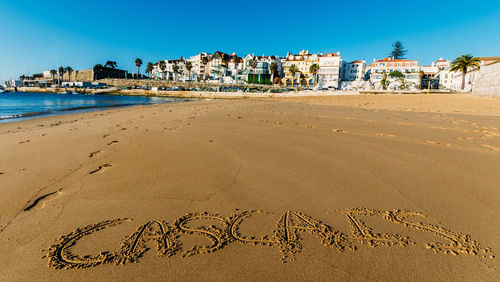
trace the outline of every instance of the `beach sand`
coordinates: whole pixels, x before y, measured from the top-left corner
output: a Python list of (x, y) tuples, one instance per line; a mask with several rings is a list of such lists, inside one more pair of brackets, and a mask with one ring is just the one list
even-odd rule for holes
[(500, 245), (500, 99), (453, 95), (356, 95), (352, 96), (214, 100), (124, 108), (88, 113), (42, 118), (0, 125), (0, 280), (169, 280), (389, 280), (432, 281), (445, 280), (492, 281), (500, 277), (499, 253)]

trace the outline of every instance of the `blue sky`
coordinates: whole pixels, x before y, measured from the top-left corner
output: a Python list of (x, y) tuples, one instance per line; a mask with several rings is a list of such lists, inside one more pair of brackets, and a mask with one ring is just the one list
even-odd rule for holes
[(217, 50), (244, 55), (248, 53), (285, 55), (288, 51), (295, 52), (305, 49), (315, 52), (341, 52), (342, 57), (347, 60), (364, 59), (368, 61), (387, 56), (394, 41), (400, 40), (408, 50), (407, 58), (418, 59), (424, 65), (440, 57), (453, 58), (464, 53), (471, 53), (476, 56), (500, 56), (500, 0), (412, 1), (314, 1), (264, 1), (260, 0), (248, 1), (172, 1), (88, 0), (84, 1), (34, 0), (0, 0), (0, 81), (12, 78), (24, 73), (28, 74), (62, 66), (71, 66), (75, 69), (90, 69), (93, 65), (110, 60), (117, 61), (119, 67), (134, 72), (134, 60), (138, 57), (145, 62), (194, 55), (203, 51), (213, 52)]

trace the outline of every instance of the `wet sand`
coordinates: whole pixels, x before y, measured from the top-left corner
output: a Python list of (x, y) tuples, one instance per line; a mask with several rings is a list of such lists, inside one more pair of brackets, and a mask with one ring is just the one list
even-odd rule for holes
[(217, 100), (210, 100), (115, 109), (98, 112), (50, 117), (0, 125), (0, 277), (4, 280), (195, 280), (393, 280), (430, 281), (445, 280), (494, 281), (500, 274), (498, 258), (500, 221), (500, 100), (462, 95), (356, 95), (352, 96)]

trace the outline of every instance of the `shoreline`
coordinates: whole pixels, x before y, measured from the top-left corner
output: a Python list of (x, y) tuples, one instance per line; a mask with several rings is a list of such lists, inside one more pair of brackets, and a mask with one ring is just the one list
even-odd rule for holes
[[(136, 94), (122, 95), (125, 96), (130, 96), (176, 98), (195, 99), (190, 101), (185, 100), (180, 102), (190, 102), (198, 100), (223, 99), (223, 100), (240, 99), (257, 99), (274, 101), (287, 100), (291, 102), (296, 102), (314, 104), (322, 104), (322, 99), (338, 98), (345, 99), (341, 97), (352, 96), (365, 97), (368, 101), (378, 97), (382, 99), (392, 97), (396, 99), (403, 99), (413, 97), (430, 97), (425, 94), (362, 94), (358, 93), (339, 95), (312, 95), (280, 96), (257, 96), (253, 97), (233, 96), (227, 96), (223, 97), (215, 96), (196, 97), (188, 96), (173, 96), (153, 95), (141, 94)], [(140, 104), (131, 104), (83, 107), (94, 109), (90, 111), (78, 112), (81, 107), (77, 107), (69, 109), (56, 110), (56, 113), (50, 114), (55, 111), (42, 112), (26, 113), (18, 117), (0, 118), (0, 124), (19, 122), (28, 120), (54, 116), (60, 116), (103, 111), (114, 108), (123, 108), (148, 105)], [(435, 93), (430, 96), (435, 97), (458, 97), (462, 99), (469, 99), (472, 101), (479, 99), (490, 99), (500, 104), (500, 100), (496, 97), (487, 95), (483, 96), (468, 95), (464, 95), (460, 93), (444, 94)], [(467, 112), (458, 112), (450, 109), (446, 109), (447, 105), (441, 105), (440, 110), (436, 109), (437, 112), (464, 114), (495, 115), (500, 115), (500, 111), (489, 114), (485, 112), (480, 113), (471, 111)], [(407, 104), (404, 103), (399, 106), (398, 110), (411, 111), (419, 111), (414, 106)], [(343, 105), (341, 102), (334, 104), (340, 106), (356, 106), (348, 103)], [(369, 106), (371, 102), (369, 102), (364, 105), (367, 108), (378, 109)], [(71, 94), (66, 94), (50, 92), (45, 93), (49, 93), (65, 95), (73, 95)], [(91, 95), (115, 95), (113, 94), (88, 94)], [(163, 102), (167, 104), (178, 102)], [(34, 93), (32, 92), (17, 92), (20, 93)], [(162, 103), (152, 103), (155, 104), (164, 104)]]
[[(111, 95), (134, 96), (157, 97), (186, 98), (211, 98), (215, 99), (248, 98), (273, 98), (278, 97), (282, 98), (293, 97), (335, 96), (350, 95), (439, 95), (478, 95), (474, 93), (464, 92), (438, 91), (433, 91), (427, 92), (427, 90), (413, 91), (383, 91), (377, 90), (355, 91), (336, 90), (324, 91), (318, 91), (316, 90), (279, 93), (261, 92), (227, 92), (205, 91), (178, 91), (131, 89), (113, 89), (109, 90), (103, 89), (84, 89), (82, 94), (97, 95)], [(39, 93), (53, 93), (66, 94), (71, 88), (66, 89), (50, 88), (28, 87), (18, 87), (18, 92)], [(488, 96), (497, 97), (493, 95), (480, 95), (478, 96)]]

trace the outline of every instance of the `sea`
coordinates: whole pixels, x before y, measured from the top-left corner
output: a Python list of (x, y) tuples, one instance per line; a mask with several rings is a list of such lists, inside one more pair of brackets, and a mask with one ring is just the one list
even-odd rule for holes
[(17, 121), (45, 116), (59, 115), (73, 113), (79, 113), (103, 110), (115, 107), (124, 107), (136, 105), (146, 105), (162, 103), (185, 102), (194, 100), (183, 98), (157, 97), (133, 96), (107, 95), (62, 94), (48, 93), (28, 93), (11, 92), (7, 93), (0, 93), (0, 123), (4, 123)]

